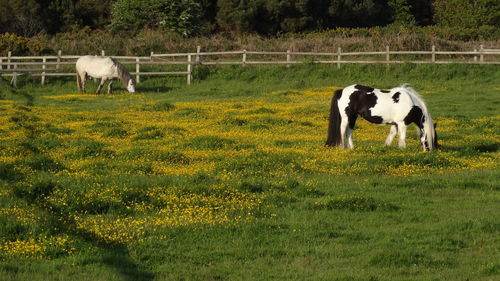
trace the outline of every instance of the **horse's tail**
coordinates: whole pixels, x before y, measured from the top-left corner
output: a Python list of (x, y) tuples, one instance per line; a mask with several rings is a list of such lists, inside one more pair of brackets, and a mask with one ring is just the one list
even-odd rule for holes
[(427, 141), (429, 150), (437, 149), (437, 137), (435, 133), (434, 123), (425, 103), (423, 99), (413, 88), (406, 84), (404, 84), (400, 87), (404, 88), (409, 95), (412, 100), (414, 104), (418, 105), (422, 110), (424, 122), (423, 120), (423, 128)]
[(338, 101), (341, 97), (342, 93), (342, 89), (337, 89), (332, 98), (330, 110), (329, 123), (328, 132), (328, 136), (325, 145), (328, 146), (339, 146), (342, 144), (342, 140), (340, 127), (341, 121), (341, 117), (338, 104)]

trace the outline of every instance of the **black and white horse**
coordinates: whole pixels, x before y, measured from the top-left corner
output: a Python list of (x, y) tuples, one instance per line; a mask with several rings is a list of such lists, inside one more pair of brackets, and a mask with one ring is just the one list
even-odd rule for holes
[(99, 79), (101, 80), (95, 94), (99, 94), (104, 84), (107, 80), (111, 80), (108, 86), (108, 95), (112, 90), (112, 79), (117, 78), (121, 80), (124, 86), (129, 92), (134, 93), (135, 91), (135, 82), (125, 67), (114, 58), (109, 57), (90, 56), (83, 56), (78, 59), (76, 63), (77, 77), (77, 87), (80, 92), (85, 92), (85, 81), (87, 76)]
[(331, 106), (328, 133), (328, 137), (325, 145), (330, 146), (337, 146), (343, 148), (353, 148), (352, 133), (357, 117), (360, 116), (371, 123), (391, 125), (390, 131), (385, 143), (389, 146), (393, 141), (396, 135), (399, 134), (399, 147), (405, 147), (406, 131), (406, 127), (413, 122), (417, 125), (423, 150), (433, 150), (437, 148), (437, 137), (434, 124), (426, 105), (418, 93), (406, 84), (389, 90), (382, 90), (356, 84), (336, 91), (332, 99)]

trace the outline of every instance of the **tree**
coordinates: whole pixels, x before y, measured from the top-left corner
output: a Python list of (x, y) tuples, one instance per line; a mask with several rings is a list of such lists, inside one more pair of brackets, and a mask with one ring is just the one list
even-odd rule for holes
[(97, 1), (93, 0), (78, 0), (75, 6), (75, 10), (76, 16), (79, 20), (82, 26), (88, 26), (92, 28), (103, 28), (107, 26), (111, 23), (111, 10), (113, 5), (116, 0), (101, 0)]
[(220, 0), (217, 3), (219, 9), (216, 18), (217, 22), (222, 29), (228, 31), (234, 31), (239, 33), (246, 32), (254, 32), (258, 30), (257, 25), (257, 17), (260, 11), (261, 18), (265, 18), (265, 10), (263, 4), (265, 0)]
[(386, 12), (386, 1), (378, 0), (266, 0), (219, 0), (218, 3), (219, 10), (217, 14), (217, 23), (225, 30), (241, 32), (257, 32), (261, 34), (275, 34), (281, 32), (302, 32), (306, 31), (327, 29), (341, 26), (348, 27), (370, 26), (387, 24), (390, 20)]
[(411, 12), (411, 7), (407, 2), (407, 0), (391, 0), (387, 2), (389, 6), (393, 11), (392, 15), (393, 23), (404, 26), (413, 26), (417, 23), (416, 22), (415, 18)]
[(434, 0), (407, 0), (408, 4), (412, 5), (411, 6), (411, 12), (415, 18), (417, 24), (423, 26), (431, 25), (433, 22), (433, 4)]
[(217, 0), (195, 0), (195, 2), (199, 4), (202, 14), (200, 20), (203, 31), (211, 33), (216, 31), (217, 27), (216, 20), (217, 10)]
[(41, 33), (46, 33), (47, 28), (41, 17), (41, 8), (36, 0), (0, 0), (0, 33), (9, 32), (19, 34), (23, 36), (32, 36)]
[(330, 4), (328, 7), (328, 12), (330, 23), (328, 28), (341, 27), (367, 27), (383, 25), (390, 23), (390, 14), (387, 8), (387, 1), (379, 0), (329, 0)]
[(135, 32), (142, 28), (160, 28), (178, 33), (187, 36), (195, 34), (200, 27), (199, 20), (201, 16), (201, 10), (199, 4), (191, 0), (117, 0), (113, 6), (112, 11), (111, 29), (115, 31), (130, 31)]
[(497, 0), (436, 0), (434, 4), (435, 13), (434, 16), (434, 21), (439, 25), (466, 28), (476, 28), (482, 26), (493, 26), (500, 27), (500, 2)]
[(56, 1), (50, 0), (0, 0), (0, 32), (9, 32), (30, 37), (42, 33), (47, 33), (52, 34), (63, 31), (67, 31), (84, 26), (88, 26), (92, 28), (102, 28), (109, 24), (109, 16), (112, 4), (117, 0), (102, 0), (98, 1), (88, 0), (60, 0)]

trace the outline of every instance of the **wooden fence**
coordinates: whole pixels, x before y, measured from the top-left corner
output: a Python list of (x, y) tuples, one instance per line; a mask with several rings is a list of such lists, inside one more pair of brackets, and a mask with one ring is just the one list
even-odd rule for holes
[[(201, 52), (199, 45), (196, 52), (188, 53), (156, 54), (152, 52), (149, 56), (112, 56), (125, 65), (136, 66), (132, 73), (139, 84), (141, 76), (154, 75), (186, 75), (188, 85), (192, 80), (193, 67), (200, 65), (249, 65), (266, 64), (289, 65), (307, 63), (336, 64), (339, 69), (342, 64), (401, 64), (405, 63), (420, 64), (449, 64), (453, 63), (464, 64), (500, 64), (500, 49), (487, 49), (482, 46), (472, 51), (437, 51), (433, 45), (431, 51), (391, 51), (387, 45), (385, 51), (363, 52), (343, 52), (340, 47), (334, 52), (279, 52), (249, 51), (245, 50), (239, 51)], [(74, 67), (76, 60), (81, 56), (69, 55), (62, 55), (60, 50), (56, 56), (14, 56), (9, 52), (8, 56), (0, 58), (0, 76), (11, 77), (11, 84), (16, 85), (18, 76), (34, 76), (41, 77), (41, 84), (44, 85), (47, 77), (75, 76)], [(159, 68), (169, 65), (184, 65), (186, 71), (141, 71), (141, 66), (147, 65)], [(68, 66), (71, 66), (71, 71), (68, 71)], [(101, 56), (106, 55), (103, 50)]]

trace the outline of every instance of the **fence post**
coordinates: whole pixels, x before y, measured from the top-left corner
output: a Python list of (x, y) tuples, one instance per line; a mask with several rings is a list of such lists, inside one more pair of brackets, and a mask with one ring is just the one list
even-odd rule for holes
[[(474, 54), (474, 63), (477, 63), (478, 58), (476, 54), (475, 56)], [(476, 53), (477, 54), (478, 50), (476, 49), (474, 49), (474, 53)]]
[(243, 65), (245, 65), (246, 64), (247, 52), (246, 50), (243, 50), (242, 61)]
[(201, 46), (197, 46), (197, 53), (195, 61), (198, 62), (199, 62), (200, 58), (200, 55), (199, 55), (201, 51)]
[(484, 46), (482, 45), (480, 45), (480, 63), (483, 63), (484, 61)]
[(8, 57), (7, 61), (8, 65), (7, 64), (7, 69), (11, 69), (11, 64), (10, 66), (12, 53), (10, 50), (8, 53)]
[(101, 56), (105, 57), (103, 56), (105, 56), (105, 51), (103, 50), (101, 50)]
[(140, 70), (140, 62), (139, 64), (140, 60), (139, 57), (136, 57), (136, 70), (135, 68), (136, 72), (136, 83), (139, 83), (140, 81), (140, 74), (139, 76)]
[(341, 47), (338, 47), (337, 54), (337, 62), (338, 60), (337, 64), (337, 68), (340, 69), (341, 53)]
[(56, 70), (59, 70), (60, 66), (59, 64), (61, 60), (62, 52), (61, 50), (58, 50), (58, 56), (57, 61)]
[(435, 51), (436, 53), (435, 45), (432, 45), (432, 53), (431, 57), (432, 63), (435, 63), (436, 59), (436, 56)]
[(43, 57), (42, 62), (43, 60), (42, 70), (43, 68), (41, 79), (41, 85), (44, 85), (45, 83), (45, 74), (46, 64), (45, 64), (47, 60), (46, 57)]
[(12, 75), (11, 85), (14, 85), (12, 86), (17, 87), (17, 72), (14, 71), (18, 68), (17, 67), (17, 64), (14, 64), (13, 68), (14, 70), (13, 74)]
[(187, 71), (187, 84), (189, 85), (191, 84), (192, 76), (191, 77), (192, 69), (192, 59), (191, 54), (188, 54), (188, 58)]

